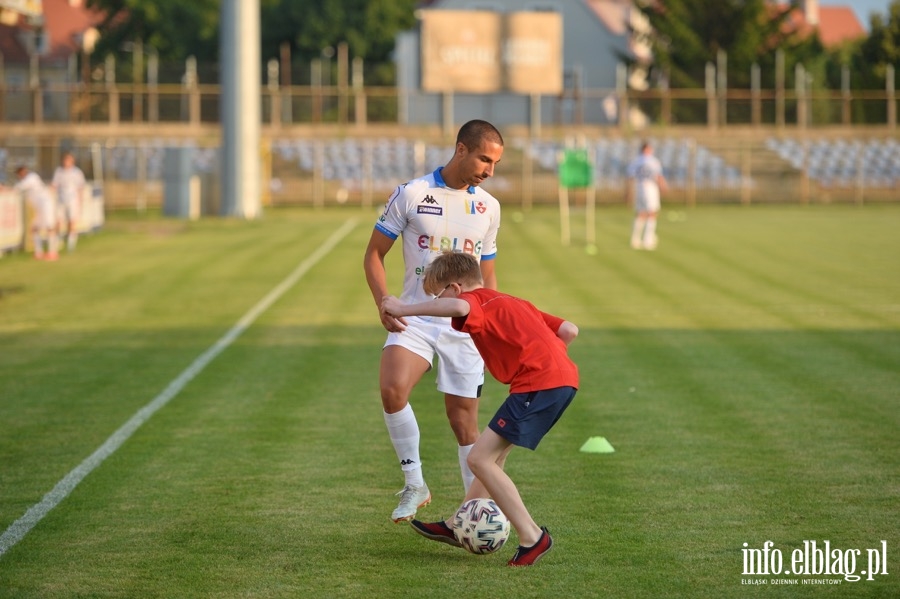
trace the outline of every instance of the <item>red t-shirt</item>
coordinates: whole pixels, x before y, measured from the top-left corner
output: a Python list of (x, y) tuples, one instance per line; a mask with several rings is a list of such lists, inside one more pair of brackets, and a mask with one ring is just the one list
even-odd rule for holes
[(510, 393), (521, 393), (549, 389), (564, 386), (578, 387), (578, 374), (577, 367), (568, 356), (566, 345), (556, 334), (564, 320), (541, 311), (528, 301), (485, 288), (481, 288), (461, 293), (459, 298), (470, 304), (470, 313), (464, 317), (456, 317), (451, 320), (453, 328), (469, 334), (484, 360), (488, 370), (498, 381), (510, 385)]

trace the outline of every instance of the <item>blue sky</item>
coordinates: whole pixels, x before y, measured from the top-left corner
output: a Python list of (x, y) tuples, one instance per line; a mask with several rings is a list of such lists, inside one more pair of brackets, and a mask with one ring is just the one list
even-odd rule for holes
[(873, 12), (879, 12), (886, 18), (891, 0), (819, 0), (822, 6), (836, 5), (853, 7), (861, 24), (868, 30), (870, 20), (869, 15)]

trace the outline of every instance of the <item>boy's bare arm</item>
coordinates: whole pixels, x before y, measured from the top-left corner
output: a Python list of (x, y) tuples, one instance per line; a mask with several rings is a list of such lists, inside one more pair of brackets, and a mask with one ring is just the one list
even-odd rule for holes
[(560, 326), (557, 332), (557, 336), (567, 345), (577, 337), (579, 331), (576, 325), (568, 321), (564, 321)]
[(424, 316), (455, 317), (468, 315), (470, 307), (466, 301), (455, 298), (440, 298), (415, 304), (405, 304), (393, 296), (386, 296), (382, 302), (382, 312), (394, 317), (413, 316)]

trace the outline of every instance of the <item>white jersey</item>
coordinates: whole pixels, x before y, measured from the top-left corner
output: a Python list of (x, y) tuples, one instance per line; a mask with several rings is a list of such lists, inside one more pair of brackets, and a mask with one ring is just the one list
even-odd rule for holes
[(85, 177), (83, 171), (75, 165), (67, 168), (61, 166), (56, 168), (51, 183), (57, 190), (59, 202), (65, 204), (69, 204), (80, 200), (81, 190), (85, 187), (86, 183)]
[(457, 190), (448, 188), (442, 178), (440, 168), (432, 173), (397, 187), (390, 197), (374, 228), (392, 239), (402, 236), (404, 264), (406, 268), (401, 300), (407, 303), (423, 302), (432, 298), (422, 287), (425, 267), (440, 253), (447, 250), (469, 253), (482, 260), (495, 259), (497, 250), (497, 236), (500, 223), (500, 202), (480, 187)]
[(642, 210), (658, 211), (660, 203), (660, 191), (658, 179), (663, 173), (663, 168), (659, 160), (654, 155), (641, 154), (630, 163), (627, 168), (627, 175), (635, 180), (635, 205), (637, 209)]
[(56, 208), (48, 189), (39, 175), (34, 172), (29, 172), (27, 175), (15, 184), (14, 189), (24, 193), (27, 200), (33, 208), (35, 216), (35, 225), (43, 227), (54, 227), (56, 223)]

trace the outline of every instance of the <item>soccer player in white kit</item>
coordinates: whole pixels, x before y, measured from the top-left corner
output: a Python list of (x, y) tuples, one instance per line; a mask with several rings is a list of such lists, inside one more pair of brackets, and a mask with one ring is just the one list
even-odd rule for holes
[[(16, 174), (19, 180), (14, 186), (14, 190), (24, 193), (26, 198), (33, 210), (33, 217), (30, 228), (33, 238), (35, 259), (53, 261), (58, 260), (57, 210), (53, 199), (47, 187), (39, 175), (24, 166), (16, 168)], [(45, 253), (43, 243), (44, 237), (47, 237), (47, 250)]]
[(409, 400), (413, 388), (431, 367), (436, 353), (438, 357), (437, 390), (444, 393), (446, 414), (458, 443), (458, 456), (464, 487), (468, 489), (474, 477), (465, 461), (478, 436), (478, 400), (484, 380), (484, 364), (470, 337), (452, 329), (449, 317), (410, 317), (397, 319), (381, 311), (382, 300), (389, 295), (384, 260), (396, 240), (401, 236), (405, 271), (401, 300), (410, 304), (432, 298), (422, 288), (425, 267), (444, 250), (467, 252), (479, 259), (485, 287), (496, 289), (495, 261), (500, 214), (500, 202), (478, 186), (492, 174), (503, 153), (503, 140), (498, 130), (487, 121), (473, 120), (460, 127), (453, 156), (445, 166), (395, 188), (376, 224), (365, 253), (364, 266), (367, 281), (388, 336), (382, 352), (380, 368), (380, 387), (385, 423), (405, 477), (405, 487), (398, 493), (400, 500), (391, 517), (396, 522), (412, 520), (418, 508), (430, 502), (431, 494), (424, 480), (419, 450), (420, 431)]
[(648, 142), (644, 142), (641, 147), (641, 151), (638, 157), (631, 161), (627, 167), (627, 176), (633, 180), (633, 191), (635, 214), (631, 238), (631, 247), (635, 249), (642, 249), (652, 250), (656, 248), (658, 243), (656, 234), (657, 216), (660, 210), (660, 192), (666, 190), (667, 184), (663, 174), (663, 168), (660, 162), (653, 154), (652, 145)]
[(67, 152), (63, 154), (61, 166), (56, 168), (51, 182), (51, 187), (56, 190), (60, 210), (66, 221), (67, 231), (67, 248), (70, 252), (74, 250), (78, 240), (78, 220), (81, 214), (81, 202), (83, 190), (87, 184), (83, 171), (75, 163), (74, 154)]

